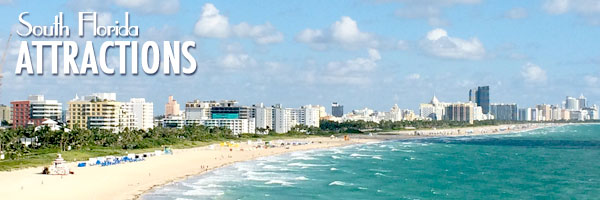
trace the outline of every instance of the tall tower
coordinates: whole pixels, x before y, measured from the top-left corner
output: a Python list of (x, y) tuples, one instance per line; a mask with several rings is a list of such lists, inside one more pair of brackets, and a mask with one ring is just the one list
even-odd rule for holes
[(343, 109), (343, 105), (336, 103), (338, 102), (333, 102), (332, 105), (332, 115), (336, 117), (342, 117), (344, 113)]
[(171, 116), (171, 115), (175, 116), (180, 115), (180, 106), (177, 102), (173, 97), (174, 96), (169, 96), (167, 104), (165, 106), (165, 116)]
[(587, 100), (583, 95), (582, 93), (578, 99), (577, 98), (578, 104), (578, 109), (580, 110), (584, 108), (588, 107), (587, 102)]
[(476, 105), (482, 107), (482, 110), (483, 114), (489, 114), (490, 107), (489, 92), (489, 86), (480, 86), (478, 87), (470, 90), (469, 93), (469, 101), (476, 103)]

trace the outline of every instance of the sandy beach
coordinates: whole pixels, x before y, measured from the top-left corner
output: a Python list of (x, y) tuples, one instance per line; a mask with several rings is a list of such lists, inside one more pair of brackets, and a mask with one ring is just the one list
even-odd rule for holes
[(218, 145), (186, 149), (175, 149), (173, 155), (167, 155), (151, 157), (144, 161), (128, 163), (104, 167), (97, 166), (78, 168), (74, 162), (69, 164), (75, 175), (60, 176), (39, 174), (44, 167), (31, 168), (8, 172), (0, 172), (0, 193), (4, 199), (137, 199), (140, 195), (154, 187), (169, 183), (189, 176), (201, 174), (210, 170), (237, 162), (251, 160), (256, 158), (303, 150), (318, 149), (355, 144), (374, 142), (391, 139), (403, 139), (429, 137), (489, 134), (498, 134), (530, 130), (555, 125), (553, 124), (529, 124), (525, 125), (505, 125), (470, 128), (409, 131), (403, 131), (377, 134), (372, 136), (357, 136), (353, 135), (348, 142), (341, 138), (316, 137), (303, 139), (286, 139), (285, 142), (308, 142), (309, 144), (270, 148), (266, 149), (262, 148), (258, 149), (253, 145), (241, 142), (239, 147), (232, 148)]
[(158, 185), (164, 184), (190, 176), (199, 174), (219, 167), (237, 162), (250, 160), (260, 157), (280, 154), (289, 152), (333, 147), (377, 141), (370, 139), (353, 139), (346, 141), (341, 138), (334, 139), (324, 137), (302, 139), (288, 139), (283, 141), (296, 142), (313, 142), (309, 144), (265, 149), (263, 148), (258, 149), (246, 143), (242, 143), (236, 148), (222, 147), (217, 143), (213, 150), (209, 146), (187, 149), (173, 149), (173, 155), (166, 155), (151, 157), (144, 161), (128, 163), (103, 167), (97, 166), (78, 168), (75, 163), (70, 163), (70, 168), (76, 173), (72, 175), (62, 176), (40, 174), (43, 167), (32, 168), (8, 172), (0, 172), (0, 193), (3, 199), (135, 199), (144, 192)]

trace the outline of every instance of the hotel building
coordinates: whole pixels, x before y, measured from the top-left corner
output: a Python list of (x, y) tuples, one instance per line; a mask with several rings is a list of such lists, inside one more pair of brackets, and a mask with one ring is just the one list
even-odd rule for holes
[(11, 102), (12, 108), (11, 107), (12, 113), (13, 128), (20, 127), (24, 127), (28, 125), (38, 126), (42, 124), (46, 119), (50, 119), (56, 121), (61, 121), (62, 109), (62, 104), (55, 100), (45, 100), (43, 95), (32, 95), (28, 97), (28, 100), (16, 101)]
[(455, 121), (460, 121), (469, 122), (471, 125), (475, 119), (475, 117), (476, 113), (475, 108), (479, 107), (474, 103), (471, 102), (467, 103), (454, 103), (447, 106), (446, 105), (445, 114), (446, 112), (445, 118), (446, 120)]
[[(129, 102), (125, 102), (123, 105), (123, 110), (127, 112), (122, 114), (125, 116), (132, 115), (135, 129), (146, 130), (153, 128), (154, 124), (153, 123), (153, 102), (148, 102), (143, 98), (131, 98)], [(126, 122), (129, 120), (125, 119), (124, 121)]]
[(169, 96), (168, 99), (168, 101), (165, 106), (165, 117), (171, 116), (173, 115), (177, 116), (181, 114), (180, 107), (180, 106), (177, 101), (172, 97), (174, 96)]
[(133, 113), (128, 112), (129, 108), (124, 103), (116, 101), (116, 93), (94, 93), (94, 94), (87, 96), (81, 98), (77, 96), (72, 100), (68, 102), (68, 128), (96, 129), (94, 128), (109, 130), (116, 133), (117, 132), (122, 131), (126, 128), (131, 129), (136, 129), (137, 127), (136, 119)]
[(332, 116), (338, 117), (342, 117), (344, 114), (344, 106), (340, 104), (336, 103), (338, 102), (333, 102), (332, 105)]
[(432, 99), (429, 103), (426, 103), (420, 104), (419, 111), (420, 109), (420, 117), (424, 119), (438, 120), (442, 120), (444, 119), (445, 111), (446, 111), (445, 107), (449, 105), (448, 103), (444, 103), (440, 102), (436, 96), (434, 95)]
[(494, 119), (498, 120), (509, 121), (514, 121), (518, 120), (518, 109), (516, 104), (501, 104), (494, 103), (490, 104), (490, 114), (494, 116)]
[(478, 106), (482, 108), (483, 115), (484, 114), (489, 114), (490, 105), (489, 90), (489, 86), (480, 86), (478, 87), (470, 90), (469, 93), (469, 101), (475, 103), (477, 107)]

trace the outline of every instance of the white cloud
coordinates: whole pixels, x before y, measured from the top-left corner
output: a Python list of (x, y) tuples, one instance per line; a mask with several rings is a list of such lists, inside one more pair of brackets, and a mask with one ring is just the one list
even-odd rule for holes
[(381, 59), (379, 52), (375, 49), (368, 49), (369, 57), (365, 58), (362, 57), (348, 60), (342, 62), (336, 61), (328, 63), (327, 67), (329, 71), (339, 75), (343, 75), (347, 74), (351, 72), (357, 72), (372, 71), (378, 65), (375, 63)]
[(570, 0), (549, 0), (544, 3), (543, 8), (548, 12), (554, 14), (561, 14), (567, 12), (569, 9)]
[(426, 37), (421, 43), (421, 47), (428, 53), (435, 56), (444, 58), (459, 59), (469, 59), (474, 60), (483, 58), (485, 54), (485, 50), (482, 43), (476, 38), (472, 38), (468, 40), (448, 36), (447, 32), (443, 29), (438, 28), (433, 30), (428, 33)]
[(230, 27), (227, 16), (220, 15), (219, 11), (213, 4), (207, 3), (202, 8), (201, 18), (196, 22), (194, 32), (198, 35), (204, 37), (224, 38), (229, 37), (230, 31)]
[(589, 23), (596, 25), (600, 25), (600, 1), (594, 0), (546, 0), (542, 6), (545, 11), (551, 14), (564, 14), (570, 12), (572, 12), (583, 17), (587, 19)]
[(283, 34), (277, 30), (268, 22), (262, 25), (251, 25), (245, 22), (235, 25), (230, 25), (228, 17), (220, 14), (220, 11), (212, 4), (208, 3), (203, 6), (201, 16), (195, 25), (194, 32), (197, 36), (212, 38), (227, 38), (233, 36), (244, 38), (251, 38), (258, 44), (268, 44), (277, 43), (283, 41)]
[(221, 58), (220, 63), (223, 67), (231, 69), (235, 69), (244, 68), (248, 67), (255, 66), (257, 62), (251, 57), (247, 54), (243, 53), (235, 54), (237, 53), (230, 53)]
[(322, 30), (306, 29), (296, 36), (296, 40), (300, 42), (306, 43), (317, 49), (325, 49), (328, 42), (328, 37), (324, 34)]
[(340, 21), (336, 21), (331, 27), (332, 38), (336, 41), (342, 44), (355, 44), (364, 42), (369, 41), (371, 36), (369, 34), (361, 32), (358, 28), (357, 22), (353, 20), (349, 17), (343, 16)]
[(411, 74), (407, 76), (406, 77), (407, 80), (419, 80), (421, 77), (421, 75), (417, 73), (412, 73), (414, 74)]
[(534, 83), (542, 83), (546, 82), (547, 78), (546, 71), (544, 70), (540, 67), (539, 66), (532, 63), (526, 63), (522, 68), (521, 75), (523, 79), (527, 82)]
[(363, 32), (359, 29), (356, 21), (347, 16), (342, 16), (340, 20), (335, 22), (327, 29), (311, 29), (309, 28), (302, 31), (295, 37), (297, 41), (308, 44), (313, 48), (318, 49), (324, 49), (331, 45), (338, 45), (344, 48), (353, 49), (366, 46), (372, 48), (377, 46), (378, 42), (375, 36), (369, 33)]
[(517, 7), (509, 10), (505, 13), (505, 18), (512, 19), (522, 19), (527, 17), (528, 15), (527, 10), (521, 7)]
[(370, 81), (369, 77), (364, 74), (367, 72), (373, 71), (376, 67), (379, 60), (381, 60), (381, 56), (377, 50), (372, 48), (368, 49), (369, 57), (362, 57), (351, 59), (344, 61), (334, 61), (327, 63), (326, 70), (321, 78), (324, 82), (338, 84), (348, 84), (363, 85), (369, 83)]
[(480, 3), (480, 0), (389, 0), (389, 1), (402, 3), (402, 7), (396, 10), (395, 14), (400, 17), (410, 19), (426, 19), (429, 24), (433, 26), (441, 26), (449, 24), (445, 19), (442, 18), (444, 8), (449, 7), (456, 5), (467, 5), (476, 4)]
[(242, 37), (246, 37), (253, 38), (257, 44), (266, 44), (277, 43), (283, 41), (283, 34), (275, 29), (271, 24), (267, 22), (266, 24), (262, 25), (250, 25), (247, 23), (243, 22), (233, 27), (233, 31), (237, 36)]

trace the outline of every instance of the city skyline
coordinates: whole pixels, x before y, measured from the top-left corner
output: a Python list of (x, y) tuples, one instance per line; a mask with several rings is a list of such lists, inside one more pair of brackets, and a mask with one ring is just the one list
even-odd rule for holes
[[(236, 99), (202, 99), (198, 98), (188, 99), (179, 99), (172, 95), (167, 95), (165, 99), (164, 103), (157, 103), (158, 106), (152, 110), (157, 111), (154, 116), (159, 116), (168, 115), (169, 111), (165, 107), (159, 105), (169, 105), (169, 102), (175, 101), (179, 109), (176, 113), (183, 113), (187, 103), (192, 103), (196, 101), (235, 101), (238, 105), (248, 106), (263, 105), (268, 107), (280, 105), (286, 107), (300, 107), (306, 105), (317, 105), (325, 107), (328, 114), (333, 116), (333, 109), (334, 105), (341, 106), (342, 110), (342, 114), (350, 113), (353, 111), (367, 108), (375, 111), (382, 112), (388, 111), (399, 105), (395, 103), (386, 107), (384, 105), (382, 109), (377, 109), (378, 106), (381, 107), (381, 105), (364, 105), (354, 108), (348, 109), (344, 109), (345, 105), (342, 101), (335, 101), (328, 104), (316, 104), (308, 102), (300, 103), (300, 105), (294, 106), (283, 103), (285, 102), (267, 103), (264, 102), (266, 101), (246, 103), (241, 102)], [(520, 108), (526, 108), (535, 107), (539, 105), (549, 105), (567, 108), (569, 108), (569, 104), (568, 99), (571, 98), (577, 100), (582, 97), (586, 98), (586, 102), (585, 106), (592, 106), (597, 105), (582, 93), (579, 95), (569, 95), (560, 100), (550, 103), (534, 103), (531, 105), (523, 105), (509, 101), (505, 102), (499, 102), (493, 101), (493, 97), (488, 97), (490, 100), (488, 106), (497, 105), (505, 105), (512, 104), (516, 105)], [(62, 98), (49, 97), (43, 94), (28, 94), (26, 97), (13, 99), (6, 104), (0, 104), (6, 106), (10, 107), (12, 102), (28, 101), (29, 98), (37, 98), (37, 96), (45, 97), (61, 104), (65, 104), (76, 99), (84, 95), (77, 94), (65, 101), (57, 100)], [(429, 99), (416, 103), (416, 110), (409, 107), (399, 107), (397, 108), (411, 110), (417, 113), (419, 110), (419, 104), (430, 102), (431, 98), (440, 99), (444, 102), (467, 103), (473, 103), (479, 107), (482, 107), (475, 101), (471, 101), (469, 95), (471, 91), (470, 89), (467, 93), (465, 100), (450, 101), (443, 98), (439, 98), (436, 94), (432, 94)], [(114, 101), (124, 102), (136, 99), (144, 99), (148, 101), (149, 97), (138, 96), (124, 97), (125, 95), (113, 92), (90, 92), (82, 94), (116, 94)], [(171, 111), (177, 107), (170, 107)], [(63, 111), (68, 109), (62, 108)], [(147, 102), (154, 103), (152, 101)]]
[[(591, 99), (599, 99), (598, 51), (594, 44), (600, 10), (581, 1), (569, 1), (565, 6), (552, 1), (509, 1), (497, 2), (473, 0), (465, 1), (440, 1), (426, 6), (415, 1), (339, 1), (320, 2), (318, 7), (311, 6), (318, 2), (293, 3), (265, 2), (259, 4), (248, 2), (174, 1), (150, 2), (150, 6), (120, 3), (110, 6), (101, 2), (59, 1), (35, 8), (27, 8), (26, 3), (18, 1), (0, 1), (0, 10), (4, 19), (0, 25), (0, 44), (5, 44), (8, 34), (18, 29), (17, 13), (30, 11), (30, 21), (35, 24), (50, 25), (49, 19), (60, 12), (65, 12), (66, 24), (74, 25), (73, 16), (85, 6), (98, 12), (105, 23), (121, 19), (125, 11), (131, 12), (131, 21), (141, 27), (140, 40), (193, 40), (199, 43), (194, 55), (203, 59), (196, 74), (189, 76), (140, 75), (90, 76), (15, 76), (13, 72), (19, 37), (14, 36), (3, 73), (3, 86), (0, 90), (0, 103), (7, 105), (13, 99), (25, 99), (30, 94), (41, 94), (61, 102), (69, 101), (76, 94), (86, 94), (90, 92), (117, 92), (120, 100), (141, 97), (162, 106), (170, 94), (181, 100), (205, 99), (235, 99), (246, 106), (262, 102), (268, 105), (280, 103), (287, 107), (296, 107), (308, 104), (328, 105), (334, 102), (342, 103), (347, 111), (368, 107), (377, 110), (387, 110), (395, 104), (402, 108), (417, 110), (419, 103), (428, 101), (433, 94), (447, 102), (467, 101), (467, 90), (479, 85), (490, 85), (490, 103), (516, 103), (524, 108), (540, 104), (559, 104), (565, 96), (577, 96), (582, 93)], [(212, 28), (197, 25), (209, 22), (220, 22)], [(156, 113), (162, 113), (164, 108), (156, 107)], [(555, 27), (539, 26), (551, 22)], [(245, 28), (256, 31), (239, 31)], [(364, 12), (365, 7), (374, 12)]]

